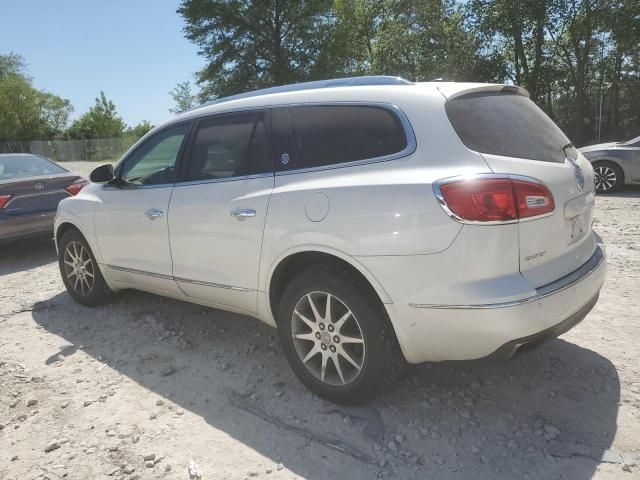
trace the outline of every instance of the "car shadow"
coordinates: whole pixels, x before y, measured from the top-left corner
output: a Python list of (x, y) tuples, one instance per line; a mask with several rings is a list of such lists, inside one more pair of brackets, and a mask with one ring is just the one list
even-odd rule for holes
[(51, 235), (43, 237), (37, 237), (0, 244), (0, 276), (22, 271), (30, 270), (52, 262), (57, 260), (54, 242)]
[(602, 194), (598, 195), (605, 198), (608, 197), (631, 198), (640, 198), (640, 186), (636, 185), (626, 186), (620, 191), (611, 193)]
[(610, 361), (590, 350), (560, 339), (507, 362), (473, 361), (410, 366), (405, 377), (389, 391), (362, 407), (341, 407), (320, 400), (302, 387), (288, 368), (273, 329), (253, 319), (138, 292), (126, 292), (109, 305), (92, 309), (76, 305), (65, 292), (35, 305), (32, 314), (38, 325), (69, 342), (61, 351), (52, 348), (47, 364), (60, 355), (71, 356), (79, 349), (170, 402), (203, 418), (207, 423), (304, 478), (442, 478), (554, 478), (591, 479), (603, 453), (609, 449), (615, 435), (620, 388), (617, 371)]

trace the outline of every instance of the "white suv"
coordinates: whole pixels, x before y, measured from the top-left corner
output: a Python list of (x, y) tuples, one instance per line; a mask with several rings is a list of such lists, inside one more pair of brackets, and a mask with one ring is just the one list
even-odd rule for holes
[(583, 319), (596, 302), (605, 276), (605, 250), (592, 229), (594, 187), (592, 167), (560, 130), (517, 86), (453, 83), (413, 83), (394, 77), (363, 77), (273, 88), (227, 98), (185, 113), (154, 129), (129, 150), (114, 168), (109, 165), (98, 167), (81, 193), (60, 203), (55, 224), (60, 271), (71, 297), (85, 305), (101, 304), (116, 290), (132, 288), (252, 316), (278, 328), (282, 347), (297, 377), (316, 393), (335, 402), (352, 403), (368, 399), (405, 363), (470, 359), (492, 355), (505, 357), (560, 335)]

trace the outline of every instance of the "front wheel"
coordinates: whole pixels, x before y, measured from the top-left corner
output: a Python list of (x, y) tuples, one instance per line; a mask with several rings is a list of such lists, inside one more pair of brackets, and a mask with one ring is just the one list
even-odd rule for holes
[(385, 385), (390, 383), (397, 374), (404, 362), (389, 321), (381, 303), (356, 280), (335, 271), (316, 267), (305, 271), (292, 280), (283, 293), (278, 314), (278, 331), (285, 354), (294, 372), (305, 385), (320, 396), (335, 403), (348, 404), (360, 403), (372, 397)]
[(624, 181), (624, 175), (622, 169), (617, 165), (611, 162), (598, 162), (593, 165), (594, 171), (594, 178), (596, 191), (600, 193), (610, 193), (618, 191), (622, 188)]
[(77, 230), (70, 230), (62, 235), (59, 245), (59, 268), (63, 281), (68, 292), (75, 301), (86, 306), (94, 306), (102, 304), (108, 301), (113, 293), (107, 285), (100, 271), (96, 260), (85, 238)]

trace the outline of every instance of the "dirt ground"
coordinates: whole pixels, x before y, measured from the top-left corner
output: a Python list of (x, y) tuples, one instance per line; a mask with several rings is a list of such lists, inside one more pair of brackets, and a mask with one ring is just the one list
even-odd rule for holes
[[(193, 479), (200, 470), (202, 479), (291, 478), (329, 479), (416, 478), (461, 479), (473, 478), (586, 479), (640, 478), (640, 189), (598, 198), (595, 227), (607, 243), (609, 272), (600, 300), (585, 321), (556, 341), (506, 362), (477, 361), (413, 366), (394, 388), (366, 406), (355, 408), (336, 407), (313, 396), (295, 379), (284, 359), (274, 331), (256, 320), (137, 292), (124, 292), (110, 305), (92, 309), (76, 305), (65, 292), (59, 276), (53, 243), (45, 240), (0, 247), (0, 479), (188, 479), (190, 461)], [(93, 165), (72, 165), (86, 176)]]

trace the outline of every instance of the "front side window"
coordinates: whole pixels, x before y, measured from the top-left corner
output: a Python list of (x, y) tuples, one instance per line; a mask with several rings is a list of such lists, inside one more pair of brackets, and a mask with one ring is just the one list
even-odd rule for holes
[(184, 123), (167, 129), (157, 133), (151, 137), (138, 148), (133, 153), (124, 163), (120, 175), (121, 179), (130, 184), (137, 185), (156, 185), (174, 183), (176, 178), (176, 164), (179, 152), (190, 127), (190, 123)]
[[(399, 153), (407, 147), (407, 137), (401, 122), (397, 115), (388, 109), (376, 106), (356, 105), (311, 105), (288, 107), (288, 120), (296, 152), (285, 152), (289, 154), (282, 162), (282, 152), (276, 152), (276, 160), (280, 170), (316, 167), (384, 157)], [(274, 132), (278, 130), (274, 120)]]
[(269, 158), (267, 153), (265, 119), (264, 112), (244, 112), (221, 115), (200, 121), (188, 161), (187, 176), (187, 181), (219, 179), (244, 176), (265, 173), (271, 171)]

